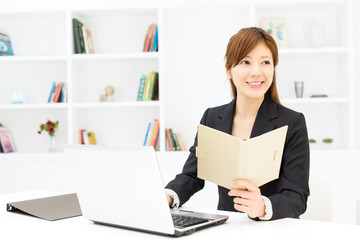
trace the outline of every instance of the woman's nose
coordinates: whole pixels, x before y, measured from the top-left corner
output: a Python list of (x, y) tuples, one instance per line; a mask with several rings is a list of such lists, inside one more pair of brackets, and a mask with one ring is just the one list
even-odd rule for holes
[(252, 65), (251, 74), (254, 75), (259, 75), (260, 73), (260, 68), (259, 64), (254, 64)]

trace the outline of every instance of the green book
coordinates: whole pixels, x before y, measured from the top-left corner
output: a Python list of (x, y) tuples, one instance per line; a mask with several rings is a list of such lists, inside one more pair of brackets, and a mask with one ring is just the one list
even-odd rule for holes
[(174, 150), (174, 151), (178, 150), (178, 149), (174, 136), (173, 130), (170, 128), (169, 130), (173, 146)]
[(81, 40), (80, 32), (81, 28), (83, 25), (80, 21), (75, 18), (73, 18), (73, 29), (74, 47), (74, 52), (77, 53), (82, 53)]

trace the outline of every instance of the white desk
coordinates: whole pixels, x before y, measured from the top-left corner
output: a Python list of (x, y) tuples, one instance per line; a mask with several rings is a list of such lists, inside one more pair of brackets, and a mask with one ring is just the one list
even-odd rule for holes
[[(7, 202), (19, 201), (22, 200), (48, 196), (50, 194), (39, 191), (6, 195), (0, 195), (0, 239), (59, 239), (63, 240), (72, 239), (85, 239), (89, 240), (93, 239), (100, 240), (105, 239), (109, 240), (114, 239), (163, 239), (171, 237), (117, 228), (94, 224), (82, 217), (77, 217), (51, 222), (33, 217), (7, 212), (5, 207)], [(220, 212), (229, 216), (228, 221), (224, 224), (197, 231), (180, 239), (249, 239), (263, 239), (268, 240), (272, 239), (276, 240), (283, 239), (320, 239), (324, 240), (331, 239), (360, 239), (360, 226), (294, 219), (285, 219), (263, 222), (250, 220), (245, 214), (228, 212)], [(207, 212), (219, 212), (221, 211), (210, 210)]]

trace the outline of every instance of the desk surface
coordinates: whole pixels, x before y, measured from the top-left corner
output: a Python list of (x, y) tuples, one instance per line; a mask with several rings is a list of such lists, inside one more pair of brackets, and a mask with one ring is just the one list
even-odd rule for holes
[[(163, 239), (168, 237), (159, 235), (94, 224), (83, 217), (76, 217), (52, 222), (20, 214), (12, 213), (6, 211), (6, 203), (10, 202), (49, 196), (55, 195), (39, 191), (4, 195), (0, 195), (0, 239), (63, 239), (85, 239), (89, 240), (94, 239), (138, 239)], [(360, 239), (360, 226), (296, 219), (284, 219), (272, 221), (254, 221), (248, 218), (245, 214), (212, 210), (206, 210), (212, 213), (217, 212), (223, 214), (229, 215), (228, 221), (224, 224), (201, 230), (179, 239), (233, 239), (237, 236), (242, 239), (283, 239), (311, 239), (320, 238), (325, 240), (326, 238), (333, 239), (337, 238), (342, 239)]]

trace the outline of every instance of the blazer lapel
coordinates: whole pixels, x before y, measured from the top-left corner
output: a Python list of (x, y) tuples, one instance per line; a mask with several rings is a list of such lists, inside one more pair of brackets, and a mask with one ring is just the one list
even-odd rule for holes
[(234, 113), (235, 109), (236, 102), (236, 98), (229, 103), (230, 104), (225, 105), (224, 109), (219, 113), (218, 114), (218, 119), (219, 119), (216, 124), (215, 128), (221, 131), (226, 133), (231, 134), (232, 130)]
[(261, 105), (256, 118), (254, 124), (251, 134), (251, 138), (254, 137), (258, 136), (272, 130), (274, 130), (275, 126), (275, 125), (271, 120), (278, 117), (277, 111), (277, 107), (276, 103), (272, 101), (271, 97), (266, 94), (262, 104)]
[[(251, 137), (255, 137), (265, 133), (269, 131), (274, 130), (275, 124), (271, 120), (278, 117), (277, 108), (276, 103), (272, 101), (271, 97), (266, 94), (257, 114), (251, 134)], [(232, 130), (234, 113), (235, 112), (236, 98), (229, 103), (229, 104), (225, 105), (221, 112), (218, 113), (218, 120), (216, 123), (215, 128), (226, 133), (231, 134)]]

